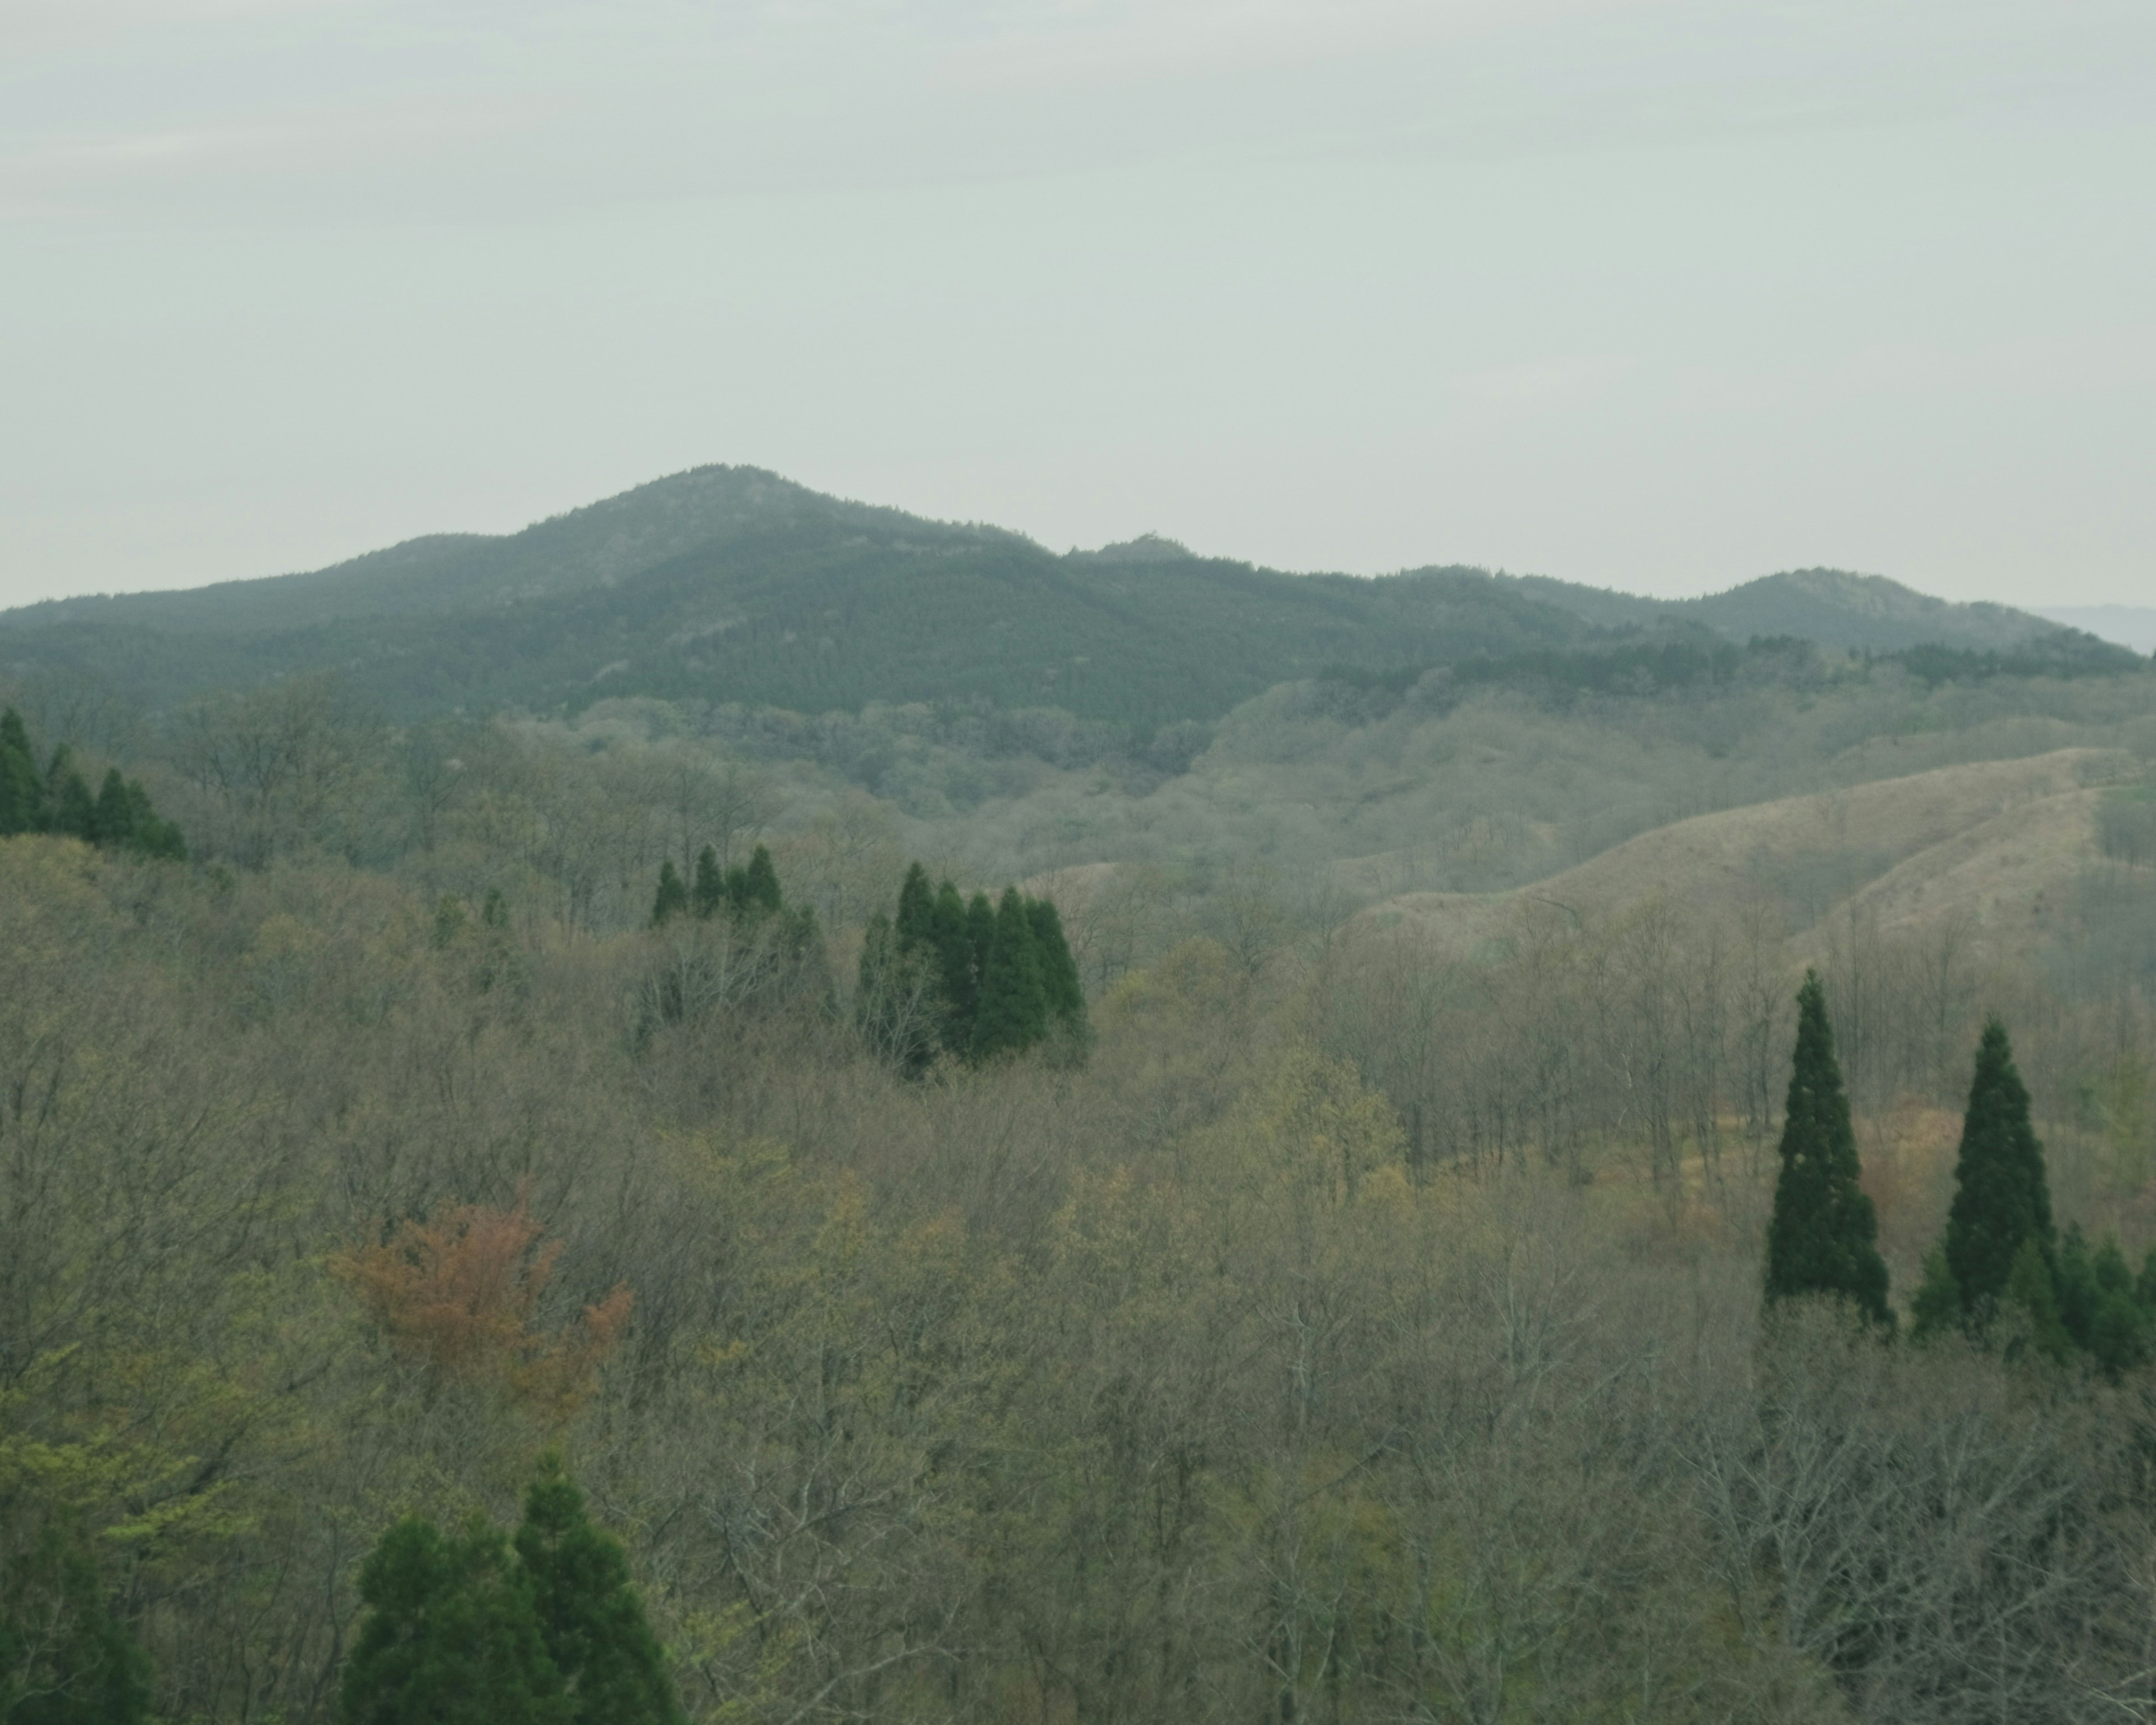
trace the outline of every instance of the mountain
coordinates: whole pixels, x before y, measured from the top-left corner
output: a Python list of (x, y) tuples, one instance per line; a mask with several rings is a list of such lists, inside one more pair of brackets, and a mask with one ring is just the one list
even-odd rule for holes
[(21, 677), (96, 678), (157, 709), (201, 691), (331, 668), (343, 671), (393, 715), (510, 707), (559, 712), (622, 695), (761, 704), (815, 713), (884, 701), (1064, 707), (1081, 716), (1143, 726), (1217, 716), (1270, 686), (1335, 668), (1374, 671), (1568, 649), (1640, 636), (1798, 634), (1836, 646), (1888, 649), (1924, 642), (1989, 649), (2068, 632), (2005, 608), (1952, 606), (1878, 578), (1815, 571), (1768, 578), (1712, 598), (1674, 603), (1451, 566), (1381, 578), (1290, 574), (1199, 555), (1157, 535), (1060, 557), (1016, 533), (831, 498), (758, 469), (715, 466), (675, 475), (506, 536), (433, 535), (314, 572), (173, 592), (69, 598), (0, 613), (0, 667)]

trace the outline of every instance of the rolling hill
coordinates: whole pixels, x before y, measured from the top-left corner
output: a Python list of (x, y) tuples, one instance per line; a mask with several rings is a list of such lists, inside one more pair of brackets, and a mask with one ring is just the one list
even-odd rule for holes
[(1284, 572), (1199, 555), (1154, 536), (1065, 556), (996, 526), (939, 522), (824, 495), (757, 469), (708, 466), (661, 480), (506, 536), (439, 535), (414, 540), (323, 570), (177, 592), (68, 598), (0, 613), (0, 667), (20, 677), (96, 678), (159, 710), (199, 692), (334, 668), (392, 713), (576, 711), (603, 697), (633, 696), (832, 711), (879, 701), (1053, 707), (1139, 727), (1217, 716), (1270, 686), (1336, 667), (1377, 671), (1577, 649), (1612, 641), (1797, 634), (1835, 647), (1892, 650), (1922, 642), (1974, 651), (2084, 637), (1999, 606), (1950, 606), (1879, 578), (1814, 571), (1768, 577), (1709, 599), (1671, 603), (1450, 566), (1376, 578)]
[[(1409, 893), (1389, 899), (1365, 913), (1376, 924), (1416, 932), (1460, 957), (1503, 942), (1524, 910), (1537, 905), (1593, 920), (1662, 895), (1694, 916), (1740, 916), (1751, 903), (1769, 903), (1808, 957), (1825, 940), (1828, 922), (1853, 914), (1881, 932), (1925, 927), (1950, 916), (1961, 917), (1994, 953), (2020, 954), (2045, 933), (2049, 911), (2092, 854), (2096, 808), (2108, 782), (2134, 774), (2128, 757), (2103, 750), (2071, 747), (2031, 757), (1959, 765), (1697, 817), (1652, 829), (1548, 879), (1506, 893)], [(1340, 865), (1351, 880), (1358, 865)]]

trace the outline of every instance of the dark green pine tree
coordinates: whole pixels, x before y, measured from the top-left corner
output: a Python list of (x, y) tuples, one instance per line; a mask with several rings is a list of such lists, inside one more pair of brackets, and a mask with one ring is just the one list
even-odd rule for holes
[(45, 776), (46, 829), (92, 842), (95, 839), (95, 801), (84, 778), (73, 764), (70, 751), (64, 744), (56, 749)]
[(743, 886), (744, 909), (755, 915), (775, 913), (783, 907), (783, 896), (768, 848), (760, 845), (756, 847), (744, 875)]
[(109, 768), (93, 806), (91, 815), (91, 838), (100, 847), (129, 846), (134, 839), (138, 813), (138, 799), (146, 803), (137, 786), (136, 796), (131, 797), (129, 788), (118, 768)]
[(342, 1677), (341, 1715), (345, 1725), (571, 1725), (574, 1717), (561, 1677), (543, 1640), (531, 1578), (511, 1561), (510, 1544), (500, 1531), (475, 1519), (460, 1535), (447, 1538), (429, 1522), (415, 1516), (388, 1530), (362, 1568), (359, 1594), (369, 1613)]
[(978, 1061), (1022, 1052), (1042, 1040), (1047, 1033), (1050, 1014), (1048, 997), (1044, 986), (1032, 924), (1024, 901), (1015, 887), (1007, 887), (994, 912), (992, 937), (982, 972), (979, 1008), (974, 1024), (971, 1055)]
[(44, 824), (43, 786), (26, 728), (18, 712), (11, 706), (0, 712), (0, 838), (39, 830)]
[(966, 928), (971, 971), (977, 993), (984, 986), (988, 957), (993, 942), (996, 922), (996, 907), (985, 891), (978, 891), (967, 905)]
[(623, 1546), (589, 1522), (583, 1496), (551, 1456), (527, 1493), (514, 1545), (530, 1585), (542, 1639), (566, 1687), (573, 1725), (679, 1725), (685, 1717), (665, 1668), (664, 1656), (632, 1584)]
[(690, 893), (692, 907), (697, 918), (708, 920), (717, 913), (725, 901), (724, 879), (715, 848), (710, 845), (704, 845), (696, 858)]
[(1944, 1260), (1966, 1318), (1981, 1330), (2005, 1292), (2023, 1245), (2035, 1240), (2047, 1268), (2054, 1251), (2053, 1222), (2042, 1150), (2030, 1124), (2028, 1094), (2015, 1068), (2006, 1030), (1995, 1017), (1986, 1023), (1980, 1041), (1956, 1168), (1955, 1189), (1944, 1236)]
[(101, 1577), (86, 1541), (56, 1520), (50, 1520), (25, 1551), (0, 1566), (0, 1720), (9, 1725), (134, 1725), (148, 1717), (149, 1662), (125, 1627), (110, 1612)]
[(935, 901), (924, 866), (916, 861), (909, 867), (899, 892), (896, 916), (891, 921), (899, 952), (910, 954), (937, 947)]
[(1086, 1004), (1080, 976), (1055, 905), (1047, 898), (1029, 900), (1026, 907), (1032, 930), (1041, 979), (1050, 1015), (1070, 1029), (1080, 1033), (1085, 1029)]
[(1799, 995), (1799, 1027), (1780, 1147), (1781, 1165), (1768, 1231), (1766, 1292), (1769, 1300), (1817, 1292), (1842, 1296), (1874, 1322), (1891, 1325), (1887, 1269), (1876, 1247), (1875, 1207), (1858, 1185), (1860, 1165), (1847, 1099), (1837, 1062), (1823, 991), (1816, 973), (1809, 972)]
[(663, 861), (651, 916), (651, 926), (660, 927), (688, 908), (688, 893), (670, 858)]
[(933, 907), (932, 927), (943, 1014), (942, 1036), (947, 1050), (963, 1055), (969, 1047), (978, 1004), (978, 980), (968, 910), (955, 886), (947, 880), (939, 885)]

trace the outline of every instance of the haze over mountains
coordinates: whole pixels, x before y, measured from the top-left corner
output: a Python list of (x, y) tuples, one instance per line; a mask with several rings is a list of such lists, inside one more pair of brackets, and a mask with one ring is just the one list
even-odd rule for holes
[(1879, 578), (1815, 569), (1770, 576), (1707, 598), (1667, 603), (1550, 580), (1447, 566), (1381, 578), (1292, 574), (1202, 556), (1154, 536), (1064, 556), (994, 526), (940, 522), (823, 495), (754, 468), (711, 466), (675, 475), (506, 536), (430, 535), (315, 572), (180, 591), (68, 598), (0, 613), (0, 663), (20, 674), (100, 675), (160, 708), (199, 691), (332, 667), (346, 671), (390, 712), (574, 710), (608, 696), (734, 701), (816, 712), (883, 701), (1061, 707), (1085, 718), (1146, 725), (1216, 717), (1269, 686), (1333, 668), (1373, 673), (1644, 640), (1700, 644), (1791, 634), (1836, 648), (1890, 653), (1924, 644), (2103, 660), (2110, 650), (2061, 625), (2001, 606), (1947, 604)]

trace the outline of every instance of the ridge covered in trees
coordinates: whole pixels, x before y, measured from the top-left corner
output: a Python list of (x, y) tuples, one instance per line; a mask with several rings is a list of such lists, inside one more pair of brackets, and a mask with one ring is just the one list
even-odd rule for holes
[(996, 527), (938, 522), (824, 496), (751, 468), (706, 468), (673, 476), (501, 538), (449, 534), (374, 552), (331, 569), (175, 593), (73, 598), (0, 613), (0, 664), (49, 676), (103, 675), (162, 709), (209, 688), (254, 685), (338, 665), (398, 716), (494, 710), (575, 711), (608, 696), (734, 701), (818, 714), (889, 701), (1049, 708), (1140, 731), (1214, 718), (1268, 688), (1337, 664), (1380, 673), (1671, 634), (1710, 642), (1791, 635), (1840, 649), (1893, 651), (1927, 644), (2013, 664), (2080, 663), (2099, 643), (2006, 607), (1948, 605), (1879, 578), (1810, 570), (1768, 576), (1704, 600), (1667, 602), (1454, 566), (1374, 578), (1295, 574), (1192, 554), (1162, 559), (1152, 541), (1065, 557)]

